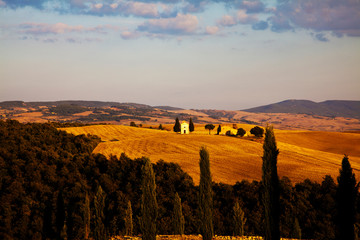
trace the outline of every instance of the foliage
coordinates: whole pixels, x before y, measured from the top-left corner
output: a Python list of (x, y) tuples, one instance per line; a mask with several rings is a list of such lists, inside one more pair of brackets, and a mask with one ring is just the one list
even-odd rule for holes
[(216, 127), (212, 124), (206, 124), (205, 127), (205, 129), (209, 130), (209, 135), (210, 133), (210, 131), (214, 129)]
[(103, 191), (101, 186), (98, 186), (98, 189), (96, 194), (94, 198), (95, 221), (94, 222), (94, 236), (95, 240), (102, 240), (106, 239), (106, 236), (104, 222), (104, 218), (105, 198), (105, 194)]
[(156, 197), (156, 188), (155, 177), (152, 165), (149, 159), (145, 159), (145, 163), (142, 169), (142, 189), (141, 204), (141, 208), (140, 225), (142, 233), (142, 239), (149, 240), (156, 240), (156, 222), (158, 214), (158, 207)]
[(337, 179), (338, 183), (338, 186), (336, 194), (337, 217), (336, 221), (338, 230), (337, 235), (338, 239), (354, 239), (355, 211), (355, 206), (356, 198), (358, 191), (358, 187), (356, 186), (356, 182), (355, 175), (352, 170), (348, 157), (345, 155), (342, 161), (342, 166), (338, 173), (340, 173)]
[(250, 133), (256, 136), (257, 137), (263, 137), (264, 131), (264, 129), (258, 126), (253, 127), (250, 131)]
[(178, 194), (177, 192), (175, 195), (174, 203), (173, 216), (173, 234), (178, 235), (183, 235), (184, 233), (184, 228), (185, 222), (184, 217), (182, 212), (181, 199)]
[(246, 132), (243, 128), (239, 128), (237, 131), (237, 136), (243, 137), (246, 133)]
[(266, 128), (265, 139), (263, 146), (263, 154), (262, 161), (263, 159), (262, 172), (262, 179), (264, 188), (263, 199), (265, 218), (265, 240), (273, 240), (280, 239), (280, 229), (279, 225), (280, 217), (280, 204), (279, 200), (280, 196), (279, 189), (279, 181), (277, 171), (277, 158), (279, 151), (277, 148), (273, 128), (269, 126)]
[[(100, 141), (99, 137), (82, 135), (76, 136), (57, 130), (51, 123), (39, 124), (21, 124), (17, 121), (7, 120), (0, 123), (0, 239), (84, 239), (86, 235), (85, 218), (86, 195), (89, 195), (91, 223), (89, 238), (94, 239), (94, 220), (95, 213), (94, 200), (99, 184), (106, 195), (104, 213), (105, 232), (110, 236), (126, 234), (125, 218), (128, 201), (132, 202), (133, 220), (133, 235), (141, 234), (138, 218), (141, 214), (141, 198), (142, 168), (145, 162), (145, 158), (131, 159), (124, 154), (119, 157), (112, 156), (108, 159), (99, 154), (91, 154)], [(281, 237), (293, 238), (294, 217), (298, 219), (303, 239), (335, 239), (336, 221), (335, 223), (337, 182), (330, 176), (325, 176), (321, 183), (307, 180), (294, 184), (284, 177), (279, 181), (280, 195), (280, 221)], [(177, 192), (182, 200), (182, 210), (185, 221), (185, 234), (198, 234), (200, 229), (199, 204), (199, 186), (195, 186), (191, 177), (180, 168), (178, 164), (165, 162), (160, 159), (153, 167), (156, 184), (156, 197), (158, 204), (157, 233), (162, 235), (173, 234), (172, 219), (173, 215), (174, 197)], [(261, 200), (263, 191), (262, 182), (244, 180), (232, 185), (212, 183), (213, 197), (213, 225), (214, 233), (224, 236), (233, 234), (233, 207), (237, 198), (241, 203), (241, 207), (247, 219), (244, 230), (247, 235), (255, 236), (264, 235), (264, 208)], [(360, 198), (356, 197), (355, 221), (359, 223)]]
[(136, 123), (132, 121), (131, 123), (130, 121), (130, 126), (135, 127), (137, 127)]
[(199, 196), (199, 205), (200, 219), (201, 223), (200, 230), (204, 240), (211, 240), (214, 234), (213, 225), (213, 198), (212, 183), (212, 179), (210, 169), (210, 165), (209, 154), (206, 148), (202, 147), (200, 150), (200, 173)]
[(158, 128), (159, 130), (163, 130), (164, 129), (161, 123)]
[(128, 236), (132, 236), (133, 234), (133, 217), (132, 219), (133, 214), (132, 209), (131, 202), (129, 199), (127, 206), (127, 208), (125, 212), (125, 235)]
[(189, 131), (192, 132), (195, 130), (194, 124), (192, 118), (190, 118), (189, 123)]
[(181, 132), (181, 126), (178, 118), (176, 118), (174, 128), (173, 126), (173, 131), (176, 132)]
[(234, 230), (233, 235), (236, 236), (244, 236), (244, 226), (246, 222), (246, 217), (245, 219), (244, 213), (240, 206), (239, 202), (237, 199), (233, 208), (233, 212), (234, 216), (233, 215), (234, 221)]

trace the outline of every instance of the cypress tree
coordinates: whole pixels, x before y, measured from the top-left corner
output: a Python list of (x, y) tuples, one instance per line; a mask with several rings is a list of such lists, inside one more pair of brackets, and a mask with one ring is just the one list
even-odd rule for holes
[(279, 180), (277, 172), (277, 158), (279, 151), (277, 148), (274, 132), (272, 126), (267, 126), (266, 128), (264, 144), (263, 145), (263, 154), (262, 161), (263, 159), (262, 172), (262, 182), (264, 191), (263, 194), (263, 201), (265, 217), (264, 216), (265, 226), (265, 240), (280, 240), (280, 230), (279, 226), (280, 218), (280, 199)]
[(83, 215), (84, 225), (84, 239), (89, 239), (90, 229), (90, 221), (91, 217), (90, 210), (90, 202), (88, 194), (86, 193), (84, 205)]
[(200, 163), (199, 161), (200, 169), (200, 181), (199, 188), (200, 192), (199, 197), (199, 207), (201, 226), (200, 226), (202, 237), (203, 235), (203, 240), (211, 240), (214, 234), (213, 233), (213, 200), (212, 183), (212, 179), (210, 169), (209, 153), (205, 147), (200, 148)]
[(291, 237), (295, 239), (301, 239), (301, 229), (299, 223), (298, 218), (294, 218), (294, 221), (291, 234)]
[(181, 126), (178, 118), (176, 118), (175, 124), (173, 128), (174, 132), (181, 132)]
[(236, 236), (243, 236), (244, 234), (244, 226), (246, 222), (246, 218), (245, 218), (243, 210), (242, 210), (238, 201), (236, 201), (234, 206), (233, 209), (233, 214), (234, 230), (233, 235)]
[(221, 126), (220, 123), (217, 129), (217, 135), (219, 135), (221, 131)]
[(142, 169), (142, 176), (143, 174), (142, 185), (141, 208), (140, 226), (142, 233), (142, 240), (156, 240), (156, 224), (158, 211), (158, 207), (156, 197), (156, 189), (155, 176), (152, 165), (149, 159), (145, 159), (145, 163)]
[(340, 174), (337, 179), (338, 183), (338, 186), (336, 194), (337, 214), (336, 225), (337, 223), (337, 239), (352, 240), (355, 238), (354, 230), (355, 218), (355, 208), (356, 196), (358, 191), (357, 189), (355, 175), (352, 170), (348, 157), (345, 155), (342, 161), (342, 168), (339, 170)]
[(189, 123), (189, 131), (192, 132), (194, 131), (194, 125), (192, 119), (193, 118), (190, 118)]
[(173, 218), (173, 226), (174, 234), (177, 235), (183, 235), (184, 233), (184, 226), (185, 222), (184, 217), (182, 213), (182, 210), (181, 199), (178, 194), (179, 193), (176, 193), (174, 201)]
[(104, 224), (104, 218), (105, 198), (105, 194), (102, 189), (100, 185), (99, 184), (97, 192), (94, 198), (94, 208), (95, 212), (94, 227), (94, 239), (97, 240), (105, 240), (106, 236)]
[(132, 210), (131, 202), (129, 199), (127, 207), (125, 214), (125, 224), (126, 236), (132, 236), (133, 234), (133, 227)]
[[(65, 205), (64, 202), (63, 195), (62, 191), (59, 191), (57, 199), (56, 214), (56, 225), (57, 235), (57, 239), (63, 239), (67, 238), (66, 233), (66, 221), (65, 223), (66, 217)], [(64, 230), (65, 228), (65, 232)]]

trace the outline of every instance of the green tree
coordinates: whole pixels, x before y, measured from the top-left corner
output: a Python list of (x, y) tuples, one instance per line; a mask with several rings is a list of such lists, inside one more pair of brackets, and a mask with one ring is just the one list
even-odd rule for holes
[(246, 133), (246, 132), (243, 128), (239, 128), (237, 131), (237, 135), (241, 137), (243, 137)]
[(156, 197), (156, 189), (155, 176), (152, 165), (149, 159), (147, 157), (144, 165), (142, 168), (142, 177), (143, 175), (142, 184), (141, 209), (140, 226), (142, 233), (142, 239), (147, 240), (156, 240), (156, 224), (158, 212), (158, 207)]
[(221, 130), (221, 126), (220, 123), (217, 129), (217, 135), (219, 135), (222, 129)]
[(210, 165), (209, 154), (206, 148), (202, 147), (200, 150), (200, 163), (199, 161), (200, 169), (199, 200), (199, 208), (201, 224), (200, 229), (204, 240), (211, 240), (214, 234), (213, 231), (213, 198), (212, 183), (212, 179), (210, 169)]
[(161, 123), (158, 128), (159, 130), (163, 130), (163, 127)]
[(94, 198), (94, 209), (95, 213), (94, 226), (94, 239), (97, 240), (105, 240), (106, 238), (105, 228), (104, 223), (104, 218), (105, 198), (105, 194), (102, 188), (99, 184), (97, 191), (97, 192)]
[(214, 129), (216, 127), (212, 124), (207, 124), (206, 126), (205, 124), (205, 129), (209, 130), (209, 134), (210, 136), (210, 131)]
[(135, 127), (137, 127), (136, 123), (132, 121), (131, 123), (130, 121), (130, 126)]
[(337, 229), (337, 239), (349, 239), (353, 240), (355, 237), (354, 231), (355, 217), (355, 209), (356, 197), (358, 190), (356, 183), (355, 175), (353, 172), (347, 155), (345, 155), (342, 161), (342, 166), (339, 171), (339, 175), (337, 179), (338, 183), (338, 186), (336, 194), (337, 217), (336, 221)]
[(193, 118), (190, 118), (189, 123), (189, 131), (192, 132), (194, 131), (194, 125), (192, 119)]
[(258, 126), (256, 126), (250, 130), (250, 133), (256, 136), (257, 137), (263, 137), (264, 131), (264, 129)]
[(265, 138), (263, 146), (263, 154), (262, 161), (263, 159), (262, 172), (262, 180), (264, 192), (263, 193), (263, 201), (265, 217), (264, 219), (265, 227), (265, 240), (280, 240), (279, 220), (280, 222), (280, 191), (279, 180), (277, 170), (277, 157), (279, 153), (276, 142), (274, 132), (272, 126), (267, 126), (266, 129)]
[(88, 193), (86, 193), (85, 198), (83, 213), (84, 229), (84, 239), (89, 239), (90, 229), (90, 222), (91, 218), (90, 209), (90, 202), (89, 198)]
[(246, 219), (243, 211), (240, 206), (239, 201), (236, 201), (234, 206), (233, 209), (233, 218), (234, 228), (233, 235), (236, 236), (243, 236), (244, 234), (244, 226), (246, 222)]
[(184, 233), (184, 228), (185, 222), (184, 217), (182, 211), (181, 199), (178, 194), (177, 192), (175, 195), (173, 213), (173, 226), (174, 234), (177, 235), (183, 235)]
[(173, 131), (176, 132), (181, 132), (181, 125), (178, 118), (176, 118), (174, 128), (173, 126)]
[(127, 208), (125, 212), (125, 231), (126, 236), (132, 236), (133, 234), (133, 227), (132, 210), (131, 202), (129, 199), (128, 203)]

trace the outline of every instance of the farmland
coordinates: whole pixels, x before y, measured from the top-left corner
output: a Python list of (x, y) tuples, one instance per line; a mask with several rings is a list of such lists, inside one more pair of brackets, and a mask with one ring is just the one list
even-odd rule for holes
[[(149, 157), (153, 163), (161, 159), (167, 162), (177, 162), (194, 180), (197, 184), (199, 180), (198, 153), (201, 146), (206, 146), (209, 150), (211, 162), (211, 169), (214, 181), (233, 184), (244, 179), (249, 180), (261, 180), (262, 150), (262, 141), (251, 137), (238, 138), (221, 135), (215, 135), (216, 129), (212, 131), (210, 135), (203, 125), (196, 125), (195, 131), (189, 135), (180, 135), (171, 131), (115, 125), (96, 125), (82, 127), (64, 128), (67, 132), (75, 134), (90, 134), (99, 136), (103, 141), (95, 148), (94, 153), (101, 153), (106, 156), (115, 155), (119, 156), (124, 153), (131, 158), (136, 158), (144, 156)], [(294, 182), (300, 182), (307, 178), (320, 182), (325, 175), (338, 176), (340, 165), (344, 154), (348, 154), (355, 173), (359, 180), (360, 160), (360, 149), (356, 146), (360, 146), (360, 134), (353, 133), (275, 130), (276, 137), (279, 150), (278, 166), (279, 176), (287, 176)], [(237, 128), (242, 127), (248, 132), (254, 125), (237, 124)], [(223, 133), (233, 125), (223, 125)], [(164, 125), (166, 129), (170, 130), (173, 125)]]

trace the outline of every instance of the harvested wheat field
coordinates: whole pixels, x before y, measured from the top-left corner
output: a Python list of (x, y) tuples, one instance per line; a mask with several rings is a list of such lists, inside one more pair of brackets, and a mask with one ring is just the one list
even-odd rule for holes
[[(99, 136), (103, 141), (95, 148), (94, 153), (101, 153), (107, 156), (125, 154), (131, 158), (136, 158), (144, 156), (148, 157), (154, 162), (163, 159), (164, 161), (178, 163), (194, 180), (197, 185), (199, 181), (199, 150), (201, 146), (206, 146), (210, 154), (212, 176), (214, 181), (233, 184), (244, 179), (249, 180), (260, 180), (262, 163), (262, 141), (249, 137), (240, 138), (221, 135), (215, 135), (217, 126), (210, 134), (202, 125), (196, 125), (195, 132), (188, 135), (182, 135), (169, 131), (165, 131), (116, 125), (95, 125), (82, 127), (64, 128), (67, 132), (75, 134), (90, 134)], [(278, 159), (278, 171), (280, 177), (287, 176), (294, 182), (300, 182), (307, 178), (321, 182), (324, 176), (328, 174), (335, 178), (338, 176), (340, 166), (344, 154), (348, 154), (351, 163), (358, 180), (360, 175), (360, 134), (349, 133), (316, 132), (306, 131), (274, 130), (280, 152)], [(237, 127), (242, 127), (248, 132), (254, 126), (250, 125), (238, 124)]]

